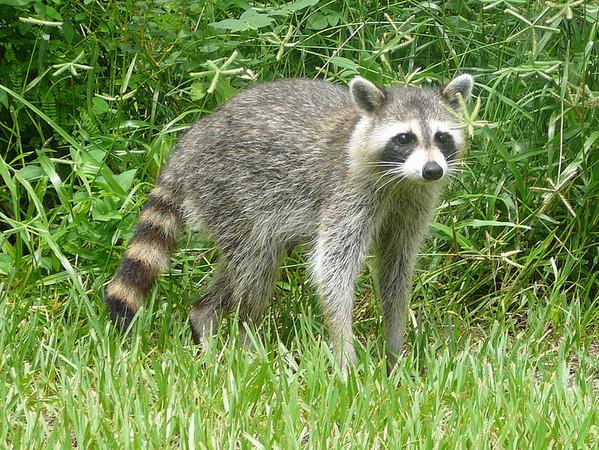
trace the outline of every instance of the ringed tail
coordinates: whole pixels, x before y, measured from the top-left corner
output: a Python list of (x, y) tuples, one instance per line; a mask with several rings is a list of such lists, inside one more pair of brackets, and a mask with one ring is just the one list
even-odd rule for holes
[(169, 268), (171, 255), (174, 250), (181, 225), (181, 217), (173, 191), (163, 186), (158, 185), (152, 191), (141, 212), (135, 232), (129, 244), (118, 271), (107, 287), (105, 293), (105, 301), (109, 309), (109, 313), (112, 320), (119, 328), (126, 329), (129, 325), (135, 314), (143, 304), (144, 297), (151, 288), (159, 274)]

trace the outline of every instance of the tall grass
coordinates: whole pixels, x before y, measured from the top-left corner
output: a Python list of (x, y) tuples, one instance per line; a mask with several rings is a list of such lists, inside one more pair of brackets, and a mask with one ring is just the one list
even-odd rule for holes
[[(401, 2), (295, 0), (290, 2), (185, 1), (0, 1), (0, 296), (0, 413), (0, 440), (10, 447), (277, 447), (552, 448), (593, 446), (599, 437), (598, 287), (599, 239), (599, 100), (598, 7), (592, 2), (497, 1)], [(407, 356), (389, 379), (385, 374), (379, 312), (368, 267), (358, 283), (356, 313), (360, 365), (345, 384), (335, 377), (314, 293), (305, 280), (301, 252), (287, 260), (269, 315), (254, 334), (254, 352), (238, 349), (234, 320), (224, 326), (207, 353), (197, 357), (185, 321), (186, 311), (212, 272), (212, 244), (189, 234), (126, 340), (111, 330), (100, 296), (132, 232), (136, 216), (172, 146), (188, 126), (252, 82), (295, 76), (326, 78), (344, 84), (358, 73), (382, 85), (442, 83), (461, 71), (474, 74), (477, 98), (469, 107), (470, 150), (463, 169), (445, 194), (420, 260), (410, 314)]]

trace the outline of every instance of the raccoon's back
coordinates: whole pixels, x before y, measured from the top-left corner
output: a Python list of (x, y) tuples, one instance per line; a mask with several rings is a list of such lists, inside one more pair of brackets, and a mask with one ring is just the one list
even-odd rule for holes
[(322, 139), (335, 138), (339, 147), (347, 143), (353, 124), (357, 119), (347, 89), (329, 82), (304, 79), (286, 79), (268, 83), (258, 84), (242, 91), (233, 97), (214, 113), (202, 119), (187, 133), (176, 152), (177, 157), (180, 152), (182, 159), (192, 159), (198, 156), (213, 153), (226, 158), (232, 152), (237, 160), (251, 157), (260, 151), (266, 156), (275, 156), (279, 153), (291, 158), (302, 153), (318, 152)]
[(172, 156), (165, 174), (178, 183), (188, 198), (204, 191), (198, 202), (208, 200), (204, 194), (214, 193), (208, 202), (219, 207), (228, 206), (237, 210), (250, 208), (267, 213), (294, 205), (303, 210), (318, 208), (334, 187), (342, 183), (347, 169), (347, 146), (353, 128), (358, 118), (347, 89), (328, 82), (303, 79), (289, 79), (256, 85), (237, 94), (214, 113), (200, 120), (183, 138)]

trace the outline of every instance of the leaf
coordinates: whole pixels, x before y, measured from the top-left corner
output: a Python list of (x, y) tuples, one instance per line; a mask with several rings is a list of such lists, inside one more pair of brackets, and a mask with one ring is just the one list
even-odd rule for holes
[(1, 105), (8, 109), (8, 96), (6, 92), (2, 90), (0, 90), (0, 105)]
[(594, 131), (585, 141), (583, 145), (584, 151), (585, 152), (587, 152), (593, 145), (598, 138), (599, 140), (599, 129), (598, 131)]
[(34, 2), (36, 0), (0, 0), (0, 5), (5, 5), (14, 7), (25, 6), (29, 4)]
[[(2, 253), (1, 255), (0, 253), (0, 274), (4, 275), (8, 275), (11, 270), (11, 267), (13, 267), (12, 261), (12, 257), (10, 255)], [(1, 0), (0, 0), (0, 4), (1, 4)]]
[(111, 109), (110, 108), (107, 102), (103, 99), (99, 97), (94, 97), (92, 100), (92, 110), (94, 114), (100, 115), (105, 113), (109, 111)]
[(337, 56), (335, 56), (330, 59), (331, 63), (336, 66), (342, 68), (351, 70), (357, 72), (358, 70), (358, 65), (353, 61), (343, 57)]
[(312, 14), (308, 17), (306, 25), (308, 29), (317, 30), (321, 30), (327, 27), (328, 23), (327, 16), (322, 13), (317, 11)]
[(237, 32), (244, 31), (250, 28), (246, 22), (236, 19), (225, 19), (215, 23), (211, 23), (210, 26), (219, 30), (229, 30), (232, 32)]
[(453, 226), (457, 229), (460, 229), (470, 227), (474, 228), (485, 227), (499, 227), (520, 228), (530, 230), (531, 228), (530, 226), (509, 222), (490, 220), (471, 219), (473, 220), (469, 220), (457, 223)]
[(119, 185), (123, 190), (125, 192), (129, 191), (132, 185), (137, 169), (131, 169), (114, 176), (114, 178)]
[(218, 51), (221, 45), (218, 43), (214, 42), (203, 45), (200, 49), (200, 52), (205, 53), (212, 53)]
[(216, 87), (216, 91), (217, 97), (219, 102), (224, 102), (234, 95), (237, 91), (229, 82), (225, 77), (221, 77)]
[(196, 101), (200, 100), (205, 97), (206, 93), (206, 90), (202, 81), (197, 80), (192, 83), (190, 91), (192, 101)]
[(327, 12), (327, 20), (330, 26), (335, 26), (339, 23), (342, 18), (342, 14), (336, 11), (330, 11), (332, 12)]
[(64, 21), (62, 26), (62, 30), (66, 41), (67, 43), (71, 44), (75, 35), (75, 30), (71, 22), (69, 21)]
[(37, 165), (29, 164), (22, 168), (17, 171), (20, 176), (24, 179), (28, 181), (34, 180), (39, 178), (44, 175), (44, 171), (41, 167)]
[(431, 227), (442, 234), (447, 236), (451, 240), (455, 239), (461, 249), (472, 251), (475, 250), (475, 247), (471, 241), (470, 241), (464, 236), (453, 229), (443, 224), (434, 221), (431, 223)]
[(53, 19), (59, 21), (63, 20), (62, 16), (58, 12), (58, 11), (51, 6), (43, 4), (37, 1), (34, 7), (38, 15), (46, 19)]
[(317, 5), (320, 0), (298, 0), (294, 2), (283, 6), (276, 11), (283, 14), (290, 14), (299, 11), (308, 7)]
[(249, 27), (253, 29), (257, 29), (268, 26), (274, 22), (274, 19), (268, 15), (259, 13), (252, 9), (246, 11), (241, 15), (239, 19), (244, 22), (248, 24)]
[(93, 206), (91, 211), (93, 220), (101, 222), (107, 222), (113, 220), (121, 220), (123, 216), (119, 212), (114, 206), (108, 199), (93, 199)]
[(49, 159), (44, 150), (37, 150), (36, 153), (42, 169), (49, 180), (53, 186), (59, 197), (63, 205), (70, 205), (70, 200), (69, 196), (64, 190), (62, 181), (55, 168), (53, 162)]

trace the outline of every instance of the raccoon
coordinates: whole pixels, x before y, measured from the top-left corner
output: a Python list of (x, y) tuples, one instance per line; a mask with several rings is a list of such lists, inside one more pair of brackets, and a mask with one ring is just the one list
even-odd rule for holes
[(238, 311), (240, 321), (258, 321), (271, 298), (278, 268), (286, 253), (299, 244), (310, 244), (308, 257), (311, 279), (316, 287), (335, 358), (344, 372), (356, 360), (352, 330), (354, 284), (369, 250), (373, 250), (389, 360), (392, 365), (401, 351), (416, 254), (445, 180), (457, 165), (466, 143), (458, 116), (461, 103), (471, 95), (473, 78), (464, 73), (440, 88), (394, 87), (383, 89), (361, 77), (355, 77), (346, 88), (330, 82), (304, 79), (289, 79), (254, 85), (231, 98), (219, 110), (196, 123), (180, 140), (150, 194), (120, 267), (104, 293), (111, 317), (121, 328), (128, 326), (159, 273), (167, 269), (180, 232), (185, 226), (209, 232), (219, 251), (215, 274), (189, 313), (194, 342), (203, 343), (223, 316)]

